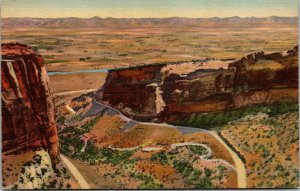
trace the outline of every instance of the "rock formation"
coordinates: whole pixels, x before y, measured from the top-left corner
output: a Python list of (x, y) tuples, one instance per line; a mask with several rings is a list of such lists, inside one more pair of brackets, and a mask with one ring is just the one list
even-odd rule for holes
[(216, 112), (255, 104), (266, 103), (270, 103), (282, 100), (296, 101), (298, 98), (298, 47), (296, 47), (284, 54), (280, 53), (276, 53), (266, 54), (263, 52), (252, 54), (237, 61), (223, 60), (207, 60), (181, 63), (161, 64), (110, 70), (107, 77), (105, 85), (97, 92), (96, 99), (101, 102), (108, 104), (120, 110), (125, 114), (136, 119), (148, 121), (149, 120), (172, 121), (188, 117), (194, 113), (201, 113)]
[(103, 100), (108, 100), (110, 104), (120, 109), (122, 108), (127, 109), (127, 113), (135, 114), (132, 112), (138, 112), (142, 117), (142, 115), (146, 118), (154, 118), (156, 115), (156, 103), (155, 105), (156, 97), (156, 91), (157, 85), (160, 81), (160, 70), (165, 65), (147, 65), (149, 66), (139, 67), (129, 70), (114, 70), (109, 72), (108, 75), (107, 80), (104, 86), (104, 91), (99, 94), (103, 94)]
[(25, 45), (17, 43), (11, 43), (9, 44), (2, 44), (1, 52), (2, 58), (1, 66), (2, 88), (1, 92), (2, 106), (2, 151), (4, 155), (21, 153), (30, 150), (37, 150), (42, 148), (49, 152), (53, 164), (57, 163), (59, 155), (58, 140), (54, 112), (54, 106), (48, 82), (48, 77), (44, 65), (42, 56), (35, 54), (32, 49)]

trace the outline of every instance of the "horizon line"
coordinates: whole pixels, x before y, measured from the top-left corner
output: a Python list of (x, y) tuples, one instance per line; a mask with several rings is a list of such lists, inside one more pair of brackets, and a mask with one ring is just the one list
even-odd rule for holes
[(220, 19), (233, 18), (239, 18), (243, 19), (248, 18), (259, 18), (257, 19), (264, 18), (280, 17), (283, 18), (295, 18), (299, 17), (298, 15), (294, 16), (286, 16), (272, 15), (274, 16), (262, 17), (257, 17), (253, 16), (249, 17), (231, 16), (227, 17), (184, 17), (180, 16), (162, 17), (101, 17), (97, 16), (89, 17), (76, 17), (72, 16), (68, 17), (5, 17), (1, 16), (2, 19), (11, 18), (20, 18), (39, 19), (66, 19), (70, 18), (87, 19), (97, 18), (102, 19), (163, 19), (178, 18), (197, 19), (209, 19), (216, 18)]

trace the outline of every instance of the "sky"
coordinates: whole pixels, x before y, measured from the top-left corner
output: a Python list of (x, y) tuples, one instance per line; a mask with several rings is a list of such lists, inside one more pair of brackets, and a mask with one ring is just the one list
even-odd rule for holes
[(244, 17), (248, 17), (291, 16), (298, 16), (298, 0), (2, 0), (1, 13), (2, 17), (25, 17), (48, 18), (71, 17), (75, 17), (88, 18), (96, 16), (106, 18), (106, 17), (123, 18), (151, 18), (174, 17), (206, 18), (211, 17), (230, 17), (235, 16)]

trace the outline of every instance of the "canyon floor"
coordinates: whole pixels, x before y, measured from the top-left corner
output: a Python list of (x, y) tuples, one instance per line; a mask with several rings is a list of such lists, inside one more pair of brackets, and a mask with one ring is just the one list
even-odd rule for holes
[[(250, 107), (246, 107), (247, 115), (220, 125), (208, 122), (209, 127), (200, 127), (192, 123), (172, 125), (163, 123), (146, 123), (130, 119), (115, 109), (95, 101), (94, 94), (105, 82), (107, 72), (86, 72), (49, 75), (51, 89), (54, 97), (60, 145), (63, 161), (59, 166), (58, 172), (51, 172), (53, 176), (59, 174), (60, 178), (50, 177), (49, 185), (44, 188), (139, 189), (164, 189), (227, 188), (294, 188), (299, 186), (298, 143), (299, 139), (298, 114), (298, 103), (283, 103), (264, 106), (252, 111)], [(23, 29), (3, 30), (2, 35), (3, 42), (17, 41), (31, 46), (44, 57), (48, 73), (64, 71), (93, 70), (146, 64), (159, 62), (188, 61), (207, 58), (238, 59), (248, 54), (259, 51), (272, 52), (283, 52), (296, 45), (297, 28), (247, 29), (206, 29), (192, 28), (152, 29), (125, 29), (121, 31), (117, 29), (55, 29), (51, 30), (39, 29)], [(4, 158), (9, 179), (5, 180), (5, 185), (9, 185), (17, 179), (11, 172), (21, 170), (23, 162), (32, 161), (28, 164), (35, 165), (36, 153), (25, 153), (22, 161), (13, 161), (9, 158)], [(174, 71), (180, 73), (186, 70)], [(11, 166), (18, 168), (11, 170)]]
[[(67, 155), (71, 158), (73, 163), (79, 170), (92, 188), (113, 188), (117, 189), (132, 188), (204, 188), (218, 188), (246, 187), (245, 171), (237, 172), (236, 165), (236, 161), (240, 160), (237, 156), (233, 156), (230, 148), (226, 147), (221, 139), (216, 139), (214, 134), (210, 131), (202, 129), (187, 131), (172, 125), (148, 123), (133, 121), (125, 117), (115, 109), (111, 108), (87, 98), (85, 103), (74, 101), (69, 105), (77, 111), (61, 121), (60, 128), (61, 152)], [(237, 177), (245, 177), (238, 179), (242, 181), (239, 185)], [(89, 106), (85, 105), (89, 102)]]
[[(61, 144), (61, 152), (66, 154), (87, 182), (91, 188), (137, 189), (170, 188), (272, 188), (280, 187), (289, 188), (298, 186), (298, 157), (297, 153), (298, 147), (298, 125), (297, 105), (289, 105), (285, 108), (283, 113), (267, 114), (273, 109), (265, 108), (255, 114), (246, 116), (238, 120), (231, 121), (225, 126), (206, 129), (176, 126), (165, 124), (139, 122), (128, 118), (115, 109), (95, 101), (91, 92), (73, 99), (66, 105), (62, 104), (59, 107), (59, 132)], [(65, 109), (67, 105), (72, 110)], [(290, 131), (284, 131), (287, 127)]]

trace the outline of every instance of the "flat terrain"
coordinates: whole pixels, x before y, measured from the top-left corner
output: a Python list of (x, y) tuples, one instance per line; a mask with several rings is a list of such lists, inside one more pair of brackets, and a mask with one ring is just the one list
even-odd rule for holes
[[(283, 51), (289, 50), (296, 45), (297, 39), (297, 28), (261, 28), (253, 29), (249, 28), (245, 29), (231, 28), (216, 29), (198, 28), (175, 28), (111, 29), (89, 29), (85, 28), (69, 29), (3, 29), (2, 34), (2, 42), (17, 42), (24, 43), (32, 47), (40, 54), (44, 57), (47, 71), (69, 71), (110, 68), (160, 62), (185, 61), (208, 58), (231, 59), (239, 59), (248, 54), (260, 51), (270, 52)], [(84, 73), (78, 74), (50, 76), (51, 85), (53, 93), (87, 89), (98, 89), (105, 79), (105, 73)]]
[(97, 89), (101, 87), (105, 82), (105, 80), (107, 73), (78, 73), (78, 74), (58, 75), (53, 75), (49, 76), (51, 89), (53, 94), (64, 92), (74, 91), (81, 90)]
[(110, 68), (140, 64), (171, 61), (186, 61), (195, 59), (210, 58), (218, 58), (223, 59), (228, 58), (239, 59), (247, 54), (259, 51), (272, 52), (289, 50), (296, 45), (297, 39), (297, 28), (261, 28), (253, 29), (249, 28), (245, 29), (231, 28), (216, 29), (198, 28), (170, 28), (118, 29), (78, 29), (3, 29), (2, 34), (2, 42), (17, 42), (24, 43), (33, 47), (40, 54), (44, 56), (48, 71), (68, 71), (92, 69)]

